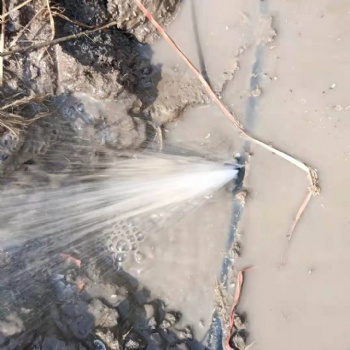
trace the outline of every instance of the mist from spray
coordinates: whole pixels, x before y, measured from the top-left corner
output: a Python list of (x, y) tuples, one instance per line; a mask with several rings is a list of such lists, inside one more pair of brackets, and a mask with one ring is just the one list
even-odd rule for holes
[(104, 165), (104, 169), (92, 175), (83, 175), (77, 176), (74, 182), (57, 188), (47, 187), (41, 187), (29, 190), (4, 190), (1, 195), (0, 210), (0, 245), (5, 246), (22, 243), (28, 240), (45, 236), (49, 236), (56, 240), (56, 247), (73, 245), (78, 240), (92, 235), (98, 235), (105, 232), (119, 222), (169, 207), (180, 206), (196, 198), (202, 197), (213, 192), (235, 178), (237, 171), (236, 167), (202, 159), (198, 157), (189, 157), (146, 152), (137, 154), (130, 158), (116, 160)]
[[(148, 235), (154, 234), (154, 226), (149, 226), (149, 219), (155, 216), (167, 226), (171, 220), (177, 220), (176, 213), (185, 212), (205, 201), (207, 196), (234, 179), (239, 171), (235, 166), (191, 156), (180, 156), (148, 152), (144, 152), (100, 164), (87, 165), (88, 171), (74, 169), (71, 176), (59, 184), (43, 185), (29, 189), (22, 186), (8, 186), (1, 192), (0, 211), (0, 260), (2, 288), (16, 292), (16, 299), (9, 299), (2, 305), (10, 310), (17, 310), (13, 304), (36, 305), (35, 312), (21, 315), (21, 319), (25, 320), (27, 330), (36, 327), (36, 319), (44, 320), (51, 317), (47, 312), (56, 299), (62, 302), (70, 300), (79, 293), (76, 277), (71, 277), (66, 281), (66, 275), (62, 267), (62, 256), (77, 252), (80, 259), (86, 259), (88, 263), (83, 265), (83, 269), (102, 263), (104, 269), (114, 275), (116, 271), (114, 267), (124, 268), (126, 255), (130, 261), (132, 256), (139, 265), (137, 259), (142, 253), (141, 241)], [(72, 276), (84, 274), (79, 264), (79, 272), (74, 272)], [(106, 257), (113, 263), (104, 264)], [(63, 176), (62, 172), (53, 175)], [(167, 213), (164, 217), (158, 213)]]

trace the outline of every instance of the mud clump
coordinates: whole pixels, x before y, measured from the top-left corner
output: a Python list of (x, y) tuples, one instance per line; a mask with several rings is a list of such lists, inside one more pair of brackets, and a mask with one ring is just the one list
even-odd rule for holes
[[(94, 33), (88, 36), (66, 42), (61, 45), (62, 50), (58, 50), (57, 59), (60, 85), (62, 90), (79, 91), (87, 93), (97, 98), (117, 98), (121, 92), (125, 90), (139, 97), (144, 104), (151, 104), (157, 93), (157, 85), (160, 78), (160, 71), (158, 67), (151, 65), (150, 60), (149, 48), (139, 43), (135, 38), (116, 28)], [(90, 26), (101, 26), (112, 19), (105, 6), (103, 2), (87, 1), (76, 3), (69, 1), (61, 1), (65, 9), (65, 15)], [(80, 26), (59, 18), (56, 22), (56, 36), (61, 37), (81, 32), (85, 30)]]
[[(54, 15), (55, 29), (55, 36), (60, 37), (80, 33), (86, 29), (102, 25), (114, 20), (118, 22), (117, 26), (50, 47), (4, 57), (4, 85), (0, 92), (3, 108), (22, 98), (32, 98), (36, 96), (50, 96), (49, 103), (28, 103), (25, 109), (11, 108), (11, 112), (27, 118), (46, 112), (46, 124), (40, 120), (34, 124), (24, 133), (9, 142), (11, 130), (3, 131), (0, 143), (0, 161), (4, 166), (12, 163), (11, 170), (28, 161), (37, 154), (44, 155), (52, 144), (57, 145), (72, 136), (66, 111), (49, 107), (57, 97), (77, 93), (81, 93), (101, 101), (124, 101), (126, 120), (122, 120), (118, 117), (97, 115), (94, 122), (97, 138), (105, 140), (105, 144), (119, 149), (133, 148), (147, 145), (155, 137), (155, 128), (176, 118), (188, 107), (195, 104), (209, 102), (199, 82), (185, 74), (179, 78), (176, 71), (162, 71), (160, 66), (151, 63), (152, 49), (147, 43), (155, 32), (153, 27), (146, 36), (141, 37), (141, 32), (150, 25), (132, 1), (107, 1), (85, 0), (80, 3), (62, 0), (50, 9)], [(47, 10), (35, 2), (27, 5), (25, 11), (18, 10), (10, 12), (8, 25), (12, 29), (6, 32), (5, 50), (12, 46), (24, 48), (32, 41), (46, 41), (53, 37)], [(153, 0), (149, 5), (152, 12), (164, 24), (169, 23), (177, 10), (179, 1), (175, 0)], [(17, 4), (13, 1), (8, 1), (7, 9), (11, 11)], [(132, 140), (127, 141), (126, 130), (134, 135)], [(68, 136), (61, 135), (68, 130)], [(54, 14), (63, 14), (63, 18)], [(119, 136), (122, 129), (124, 136)]]
[[(120, 29), (128, 31), (133, 34), (138, 41), (146, 43), (152, 42), (158, 35), (155, 29), (145, 18), (138, 8), (135, 2), (131, 1), (117, 0), (107, 0), (107, 8), (114, 21), (116, 20)], [(181, 0), (152, 0), (147, 3), (148, 9), (162, 26), (169, 24), (174, 18), (177, 7)]]

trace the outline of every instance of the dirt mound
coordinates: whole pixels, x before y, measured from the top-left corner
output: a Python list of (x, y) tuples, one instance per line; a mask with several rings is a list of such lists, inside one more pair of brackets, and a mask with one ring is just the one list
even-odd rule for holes
[[(151, 43), (158, 35), (154, 27), (149, 23), (145, 19), (138, 9), (135, 2), (132, 2), (120, 0), (107, 0), (107, 7), (108, 11), (114, 20), (116, 20), (120, 29), (130, 31), (138, 41)], [(177, 7), (181, 0), (151, 0), (147, 5), (150, 11), (161, 25), (168, 25), (174, 18)]]
[[(155, 132), (151, 125), (161, 126), (165, 123), (179, 116), (187, 106), (208, 101), (200, 85), (193, 79), (183, 76), (179, 81), (175, 71), (162, 72), (161, 67), (151, 63), (152, 50), (149, 45), (141, 43), (131, 30), (125, 31), (125, 27), (135, 27), (137, 32), (146, 27), (141, 15), (132, 2), (109, 1), (107, 5), (102, 1), (88, 0), (77, 3), (62, 0), (50, 9), (55, 21), (54, 32), (50, 23), (47, 8), (37, 3), (29, 3), (24, 10), (13, 10), (17, 3), (11, 0), (6, 6), (10, 13), (6, 33), (5, 50), (15, 47), (29, 48), (27, 52), (6, 56), (4, 60), (5, 80), (0, 93), (3, 98), (0, 106), (11, 113), (20, 115), (27, 119), (45, 112), (45, 121), (37, 121), (24, 133), (11, 142), (10, 148), (7, 142), (11, 130), (5, 130), (0, 141), (0, 151), (2, 155), (2, 168), (6, 168), (7, 164), (18, 165), (27, 161), (37, 153), (44, 154), (49, 148), (53, 140), (65, 138), (61, 133), (62, 125), (67, 123), (67, 115), (60, 109), (52, 108), (52, 102), (57, 97), (79, 92), (97, 99), (127, 101), (125, 111), (129, 120), (123, 123), (134, 125), (138, 135), (143, 132), (138, 129), (149, 128), (147, 135), (152, 139)], [(121, 25), (64, 42), (60, 45), (31, 51), (27, 42), (46, 40), (54, 37), (60, 37), (80, 33), (88, 27), (93, 28), (109, 22), (114, 18)], [(153, 1), (151, 6), (156, 16), (164, 19), (163, 23), (169, 22), (175, 12), (178, 1)], [(110, 144), (118, 144), (117, 148), (132, 148), (144, 145), (151, 140), (144, 137), (134, 142), (123, 142), (118, 132), (110, 132)], [(97, 129), (120, 129), (118, 118), (105, 118), (99, 115), (95, 121)], [(13, 102), (22, 99), (31, 99), (38, 95), (42, 96), (41, 103), (32, 100), (19, 108), (13, 106)], [(136, 11), (137, 17), (127, 15)], [(64, 126), (65, 131), (70, 126)]]

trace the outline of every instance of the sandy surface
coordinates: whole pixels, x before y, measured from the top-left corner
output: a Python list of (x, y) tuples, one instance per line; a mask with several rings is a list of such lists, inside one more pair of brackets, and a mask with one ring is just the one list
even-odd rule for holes
[[(313, 199), (298, 226), (289, 251), (285, 268), (279, 267), (290, 224), (306, 192), (307, 182), (304, 173), (282, 160), (256, 147), (252, 148), (253, 153), (247, 184), (250, 194), (239, 230), (244, 233), (242, 258), (236, 263), (240, 268), (252, 264), (257, 268), (248, 273), (240, 309), (248, 314), (250, 338), (256, 349), (345, 349), (350, 343), (350, 336), (347, 328), (349, 321), (347, 266), (349, 260), (348, 213), (350, 201), (346, 190), (350, 169), (349, 156), (350, 99), (347, 94), (346, 77), (349, 72), (348, 38), (350, 7), (348, 1), (292, 1), (234, 2), (211, 0), (202, 8), (196, 0), (199, 34), (209, 77), (214, 85), (223, 79), (223, 73), (238, 64), (240, 68), (224, 92), (224, 100), (254, 134), (300, 158), (318, 169), (322, 190), (321, 195)], [(197, 64), (199, 60), (195, 49), (190, 6), (188, 2), (183, 6), (181, 14), (169, 30), (176, 41)], [(197, 127), (212, 125), (207, 132), (213, 135), (221, 134), (222, 143), (215, 146), (227, 149), (229, 126), (225, 129), (226, 135), (217, 126), (219, 112), (213, 107), (194, 109), (183, 118), (195, 118)], [(265, 34), (260, 34), (261, 16), (272, 16), (277, 35), (274, 41), (264, 46), (258, 46)], [(159, 58), (177, 64), (173, 52), (160, 50)], [(260, 97), (252, 98), (249, 92), (258, 87), (262, 90)], [(242, 46), (243, 52), (236, 56)]]

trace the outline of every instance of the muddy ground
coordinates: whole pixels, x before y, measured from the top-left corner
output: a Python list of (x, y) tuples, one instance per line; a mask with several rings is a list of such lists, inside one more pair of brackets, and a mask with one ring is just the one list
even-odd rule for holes
[[(23, 333), (26, 313), (35, 300), (42, 301), (45, 287), (37, 289), (27, 302), (13, 295), (13, 290), (25, 288), (25, 282), (6, 281), (3, 293), (2, 327), (9, 335), (2, 340), (4, 348), (38, 348), (91, 347), (94, 340), (99, 339), (109, 344), (110, 337), (117, 338), (122, 347), (132, 338), (127, 347), (146, 348), (151, 333), (159, 345), (168, 333), (176, 338), (191, 338), (184, 324), (193, 324), (194, 338), (201, 340), (213, 310), (212, 283), (207, 283), (217, 272), (223, 256), (215, 248), (223, 251), (242, 268), (253, 265), (257, 268), (246, 273), (243, 294), (238, 310), (248, 314), (249, 343), (253, 349), (345, 349), (349, 347), (349, 313), (347, 271), (349, 238), (348, 231), (349, 197), (347, 193), (349, 169), (349, 100), (347, 92), (349, 12), (349, 1), (229, 1), (223, 0), (185, 1), (173, 12), (175, 3), (153, 1), (154, 9), (170, 11), (162, 20), (177, 43), (209, 79), (210, 83), (249, 131), (319, 169), (321, 195), (314, 198), (301, 220), (289, 250), (286, 266), (282, 269), (280, 264), (290, 224), (306, 192), (306, 178), (297, 169), (268, 153), (234, 138), (234, 130), (215, 107), (209, 104), (202, 90), (181, 61), (155, 33), (149, 24), (141, 25), (142, 17), (124, 2), (101, 2), (101, 6), (72, 8), (67, 0), (67, 16), (91, 25), (102, 24), (113, 18), (119, 21), (119, 29), (111, 29), (60, 46), (9, 57), (4, 61), (6, 84), (2, 91), (3, 105), (25, 97), (48, 95), (46, 100), (33, 101), (9, 110), (29, 118), (53, 108), (54, 114), (27, 128), (27, 140), (15, 138), (3, 130), (2, 154), (5, 185), (31, 186), (39, 174), (44, 181), (65, 181), (54, 177), (56, 166), (79, 172), (80, 166), (42, 156), (59, 146), (72, 156), (81, 159), (77, 151), (88, 146), (88, 155), (83, 151), (84, 164), (104, 160), (107, 145), (121, 151), (150, 144), (156, 149), (160, 147), (158, 126), (172, 120), (161, 129), (164, 137), (180, 148), (190, 140), (196, 150), (230, 156), (238, 151), (249, 160), (247, 187), (249, 194), (246, 206), (234, 200), (231, 213), (232, 197), (219, 204), (210, 202), (203, 213), (187, 217), (178, 232), (170, 226), (162, 244), (150, 252), (161, 258), (162, 264), (147, 262), (137, 282), (129, 276), (131, 289), (139, 307), (147, 315), (155, 295), (160, 296), (156, 309), (165, 301), (169, 320), (176, 319), (182, 332), (164, 332), (164, 324), (151, 332), (153, 319), (145, 332), (130, 332), (128, 327), (134, 320), (126, 320), (123, 311), (90, 290), (111, 265), (111, 255), (107, 254), (102, 266), (83, 260), (78, 268), (79, 252), (63, 252), (77, 258), (65, 261), (58, 251), (52, 263), (40, 276), (37, 286), (50, 284), (52, 310), (45, 311), (49, 321), (35, 332)], [(6, 29), (6, 48), (16, 39), (21, 29), (45, 4), (27, 5), (28, 18), (24, 9), (11, 13)], [(43, 11), (42, 16), (30, 24), (31, 30), (14, 45), (28, 46), (35, 40), (47, 40), (52, 34), (47, 13)], [(2, 253), (2, 271), (17, 270), (16, 264), (28, 264), (33, 257), (28, 253), (44, 245), (33, 241), (29, 247)], [(92, 327), (91, 316), (83, 317), (77, 333), (76, 315), (83, 315), (82, 309), (92, 310), (97, 316), (100, 303), (117, 317), (118, 325)], [(112, 100), (121, 112), (117, 120), (106, 110), (88, 114), (90, 97)], [(115, 295), (123, 300), (124, 276), (96, 283), (107, 290), (107, 296)], [(55, 16), (56, 37), (83, 29)], [(242, 247), (229, 245), (224, 227), (231, 217), (230, 236), (241, 239)], [(233, 294), (232, 280), (221, 279), (221, 288), (228, 296)], [(62, 290), (77, 297), (74, 308), (70, 303), (68, 313)], [(241, 342), (248, 335), (243, 326), (236, 339), (236, 346), (245, 347)], [(82, 276), (90, 295), (76, 293)], [(66, 137), (77, 133), (84, 144), (80, 147)], [(191, 256), (201, 261), (200, 270), (183, 247), (192, 247)], [(177, 248), (175, 254), (160, 248), (172, 244)], [(151, 297), (138, 298), (147, 295), (140, 284), (148, 286)], [(84, 94), (84, 108), (74, 99)], [(84, 340), (78, 340), (87, 329), (92, 329)], [(210, 348), (221, 348), (213, 340)], [(17, 313), (8, 315), (10, 305)], [(179, 309), (186, 310), (178, 321)]]
[[(39, 185), (58, 186), (73, 180), (76, 174), (95, 172), (110, 157), (110, 153), (123, 155), (144, 147), (160, 148), (162, 143), (162, 128), (165, 123), (175, 119), (189, 106), (209, 102), (198, 82), (189, 75), (179, 77), (173, 69), (163, 70), (161, 65), (152, 63), (152, 47), (148, 44), (158, 38), (155, 31), (145, 20), (132, 2), (89, 0), (76, 2), (62, 0), (51, 4), (50, 10), (54, 20), (54, 27), (50, 25), (49, 12), (46, 2), (34, 1), (17, 10), (20, 0), (5, 1), (5, 12), (9, 11), (5, 26), (5, 51), (15, 48), (28, 48), (27, 52), (6, 56), (3, 61), (3, 85), (1, 89), (1, 119), (9, 122), (1, 127), (0, 150), (1, 184), (3, 188), (34, 188)], [(0, 260), (0, 349), (131, 349), (202, 348), (195, 339), (191, 326), (178, 326), (182, 312), (170, 308), (127, 272), (118, 268), (118, 257), (103, 244), (88, 244), (88, 239), (74, 242), (74, 251), (68, 247), (55, 249), (55, 236), (29, 240), (23, 245), (1, 243)], [(85, 29), (103, 25), (113, 20), (118, 23), (115, 27), (57, 45), (36, 50), (29, 49), (33, 43), (78, 33)], [(178, 11), (178, 0), (151, 1), (150, 8), (163, 25), (170, 23)], [(115, 235), (124, 230), (126, 224), (121, 224)], [(109, 241), (115, 240), (112, 231)], [(96, 99), (103, 101), (102, 107)], [(51, 256), (49, 264), (46, 257)]]
[[(251, 152), (246, 184), (249, 194), (238, 231), (242, 236), (242, 257), (236, 261), (239, 268), (256, 267), (247, 272), (239, 311), (248, 313), (249, 342), (254, 350), (273, 350), (349, 348), (350, 336), (347, 330), (350, 317), (348, 298), (349, 284), (347, 277), (349, 257), (349, 210), (348, 181), (350, 172), (349, 147), (350, 110), (346, 74), (349, 70), (348, 57), (349, 1), (280, 1), (268, 0), (256, 2), (216, 0), (207, 2), (204, 9), (197, 0), (196, 12), (202, 49), (208, 74), (214, 84), (222, 78), (222, 72), (236, 60), (239, 68), (223, 93), (223, 101), (237, 114), (248, 130), (257, 136), (301, 159), (319, 171), (321, 194), (313, 198), (302, 218), (291, 242), (285, 267), (280, 266), (292, 220), (305, 196), (307, 183), (303, 173), (274, 155), (251, 145), (234, 146), (237, 152), (245, 148)], [(207, 148), (228, 150), (229, 141), (221, 143), (213, 130), (220, 130), (225, 140), (229, 139), (229, 126), (223, 121), (219, 124), (221, 114), (212, 106), (189, 109), (177, 123), (192, 126), (203, 120), (212, 136), (207, 139), (198, 131), (198, 142)], [(196, 36), (192, 34), (191, 7), (187, 6), (168, 29), (171, 35), (199, 67), (196, 51)], [(256, 35), (262, 18), (271, 18), (277, 36), (263, 47), (251, 40), (251, 36)], [(160, 51), (162, 61), (175, 59), (158, 45), (153, 51)], [(240, 47), (246, 47), (238, 58), (233, 58)], [(251, 92), (260, 88), (260, 95)], [(214, 118), (215, 129), (209, 122)]]
[[(147, 1), (148, 6), (203, 74), (228, 107), (235, 112), (246, 129), (317, 168), (321, 179), (322, 195), (314, 198), (299, 224), (291, 245), (285, 268), (280, 265), (291, 222), (305, 194), (307, 182), (299, 170), (272, 155), (237, 139), (232, 126), (209, 100), (197, 81), (182, 62), (141, 15), (131, 1), (86, 1), (58, 1), (50, 7), (56, 24), (53, 32), (45, 2), (33, 1), (21, 9), (9, 13), (6, 24), (5, 50), (16, 47), (28, 48), (35, 42), (76, 33), (116, 20), (117, 26), (54, 46), (8, 56), (4, 60), (4, 84), (1, 90), (1, 106), (17, 103), (4, 112), (21, 115), (27, 121), (38, 116), (42, 117), (15, 135), (10, 129), (1, 128), (1, 186), (32, 188), (42, 182), (54, 187), (72, 181), (77, 173), (97, 171), (112, 154), (127, 156), (134, 150), (146, 147), (165, 151), (190, 147), (194, 152), (229, 157), (238, 152), (248, 164), (245, 185), (248, 189), (248, 202), (221, 192), (197, 212), (187, 216), (178, 224), (143, 240), (145, 256), (143, 266), (131, 265), (129, 270), (118, 270), (117, 257), (102, 244), (86, 247), (85, 242), (76, 242), (77, 249), (56, 249), (49, 241), (32, 240), (25, 246), (2, 247), (0, 264), (1, 284), (1, 346), (5, 349), (98, 349), (102, 346), (112, 349), (202, 348), (204, 343), (214, 350), (222, 348), (222, 334), (227, 328), (237, 268), (257, 267), (246, 273), (244, 289), (238, 310), (244, 317), (235, 319), (238, 328), (231, 344), (233, 348), (244, 349), (247, 341), (253, 349), (346, 349), (350, 342), (347, 326), (349, 320), (347, 271), (348, 253), (348, 196), (346, 191), (349, 171), (349, 104), (346, 84), (349, 1), (246, 1), (208, 0), (204, 7), (202, 1)], [(48, 266), (40, 264), (40, 256), (46, 255), (48, 246), (53, 260)], [(6, 1), (8, 11), (20, 2)], [(18, 274), (34, 263), (30, 274)], [(17, 131), (22, 126), (10, 124)]]

